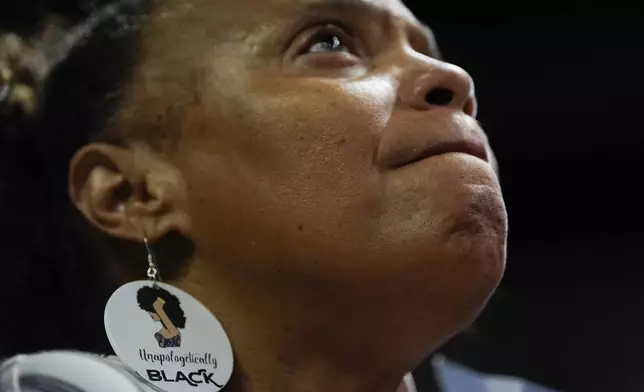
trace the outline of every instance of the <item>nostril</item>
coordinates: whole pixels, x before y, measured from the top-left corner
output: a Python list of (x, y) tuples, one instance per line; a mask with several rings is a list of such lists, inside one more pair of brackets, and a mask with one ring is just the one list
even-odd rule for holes
[(442, 88), (436, 88), (428, 92), (425, 98), (426, 102), (432, 105), (440, 106), (444, 106), (449, 105), (452, 101), (454, 97), (454, 93), (450, 89)]

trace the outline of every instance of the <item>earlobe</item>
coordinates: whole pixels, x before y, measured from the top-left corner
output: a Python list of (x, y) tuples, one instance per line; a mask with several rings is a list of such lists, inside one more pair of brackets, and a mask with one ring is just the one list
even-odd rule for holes
[(113, 237), (140, 242), (145, 235), (152, 241), (158, 240), (173, 230), (187, 236), (187, 220), (181, 209), (180, 196), (183, 189), (177, 189), (182, 182), (177, 179), (178, 173), (148, 150), (140, 149), (135, 147), (129, 148), (97, 143), (86, 146), (76, 153), (70, 164), (69, 173), (69, 194), (73, 203), (93, 226)]

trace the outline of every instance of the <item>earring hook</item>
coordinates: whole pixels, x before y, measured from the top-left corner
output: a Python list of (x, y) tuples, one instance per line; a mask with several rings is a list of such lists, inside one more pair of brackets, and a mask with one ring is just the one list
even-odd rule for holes
[(144, 235), (144, 238), (143, 238), (147, 254), (148, 264), (148, 268), (146, 273), (149, 279), (153, 281), (155, 284), (162, 281), (159, 269), (151, 246), (148, 239), (147, 235)]

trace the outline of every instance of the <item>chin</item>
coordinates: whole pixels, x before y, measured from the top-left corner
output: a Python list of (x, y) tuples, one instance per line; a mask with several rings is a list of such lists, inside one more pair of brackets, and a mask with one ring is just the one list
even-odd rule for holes
[[(500, 283), (505, 270), (507, 219), (505, 207), (498, 187), (479, 184), (462, 184), (452, 187), (449, 195), (441, 194), (446, 197), (432, 198), (426, 209), (416, 214), (424, 224), (411, 224), (409, 220), (398, 220), (399, 225), (387, 231), (391, 241), (399, 250), (389, 253), (390, 280), (404, 289), (406, 300), (399, 302), (400, 310), (390, 310), (405, 321), (411, 341), (421, 342), (426, 338), (427, 348), (434, 342), (441, 343), (465, 329), (477, 318)], [(394, 295), (396, 287), (392, 285), (387, 295)], [(397, 221), (392, 217), (389, 222)], [(383, 264), (388, 262), (382, 259)]]
[(439, 253), (442, 257), (441, 268), (445, 282), (451, 282), (442, 286), (443, 296), (451, 302), (452, 311), (446, 313), (451, 315), (452, 319), (448, 321), (454, 334), (460, 332), (471, 325), (480, 314), (496, 290), (504, 275), (506, 260), (506, 222), (504, 209), (498, 209), (499, 214), (489, 213), (494, 209), (487, 209), (488, 213), (485, 218), (471, 214), (465, 219), (457, 220), (445, 233), (445, 240)]
[[(431, 247), (424, 246), (425, 255), (416, 253), (421, 247), (416, 247), (408, 252), (399, 252), (398, 256), (389, 260), (395, 262), (395, 266), (390, 265), (389, 275), (380, 277), (378, 286), (373, 288), (378, 294), (372, 293), (373, 297), (381, 297), (383, 305), (379, 322), (384, 330), (397, 336), (397, 344), (412, 353), (415, 360), (420, 361), (456, 335), (468, 328), (478, 318), (501, 281), (505, 266), (505, 237), (476, 229), (463, 231), (462, 227), (449, 234), (449, 242), (434, 242)], [(367, 278), (363, 275), (361, 281), (363, 286)]]
[[(460, 232), (452, 238), (451, 244), (446, 244), (442, 252), (435, 252), (436, 257), (424, 262), (433, 263), (424, 279), (424, 287), (419, 284), (414, 302), (415, 314), (424, 314), (426, 317), (409, 318), (410, 323), (416, 323), (409, 333), (416, 332), (419, 343), (426, 339), (428, 347), (433, 350), (472, 325), (487, 305), (502, 279), (505, 268), (505, 240), (495, 236), (487, 236), (477, 231), (470, 235)], [(431, 330), (433, 334), (424, 335)]]

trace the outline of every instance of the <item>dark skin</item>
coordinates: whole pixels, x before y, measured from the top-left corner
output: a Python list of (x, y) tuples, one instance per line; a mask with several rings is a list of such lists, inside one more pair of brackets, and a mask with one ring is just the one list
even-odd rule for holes
[[(229, 386), (236, 391), (395, 391), (402, 377), (439, 345), (472, 322), (498, 284), (505, 265), (506, 212), (485, 135), (473, 117), (476, 107), (473, 84), (466, 71), (439, 60), (432, 37), (399, 0), (344, 1), (312, 0), (241, 0), (176, 2), (159, 0), (143, 32), (142, 53), (114, 129), (124, 135), (159, 129), (156, 141), (131, 143), (125, 148), (93, 143), (78, 151), (70, 166), (70, 196), (89, 221), (110, 236), (142, 242), (142, 232), (155, 242), (174, 230), (192, 241), (195, 251), (183, 274), (170, 282), (198, 298), (219, 318), (229, 334), (236, 356), (236, 371)], [(452, 92), (449, 102), (427, 101), (427, 94), (439, 88)], [(143, 278), (144, 260), (130, 260), (142, 273), (127, 279)], [(160, 140), (161, 130), (172, 131), (167, 140)]]

